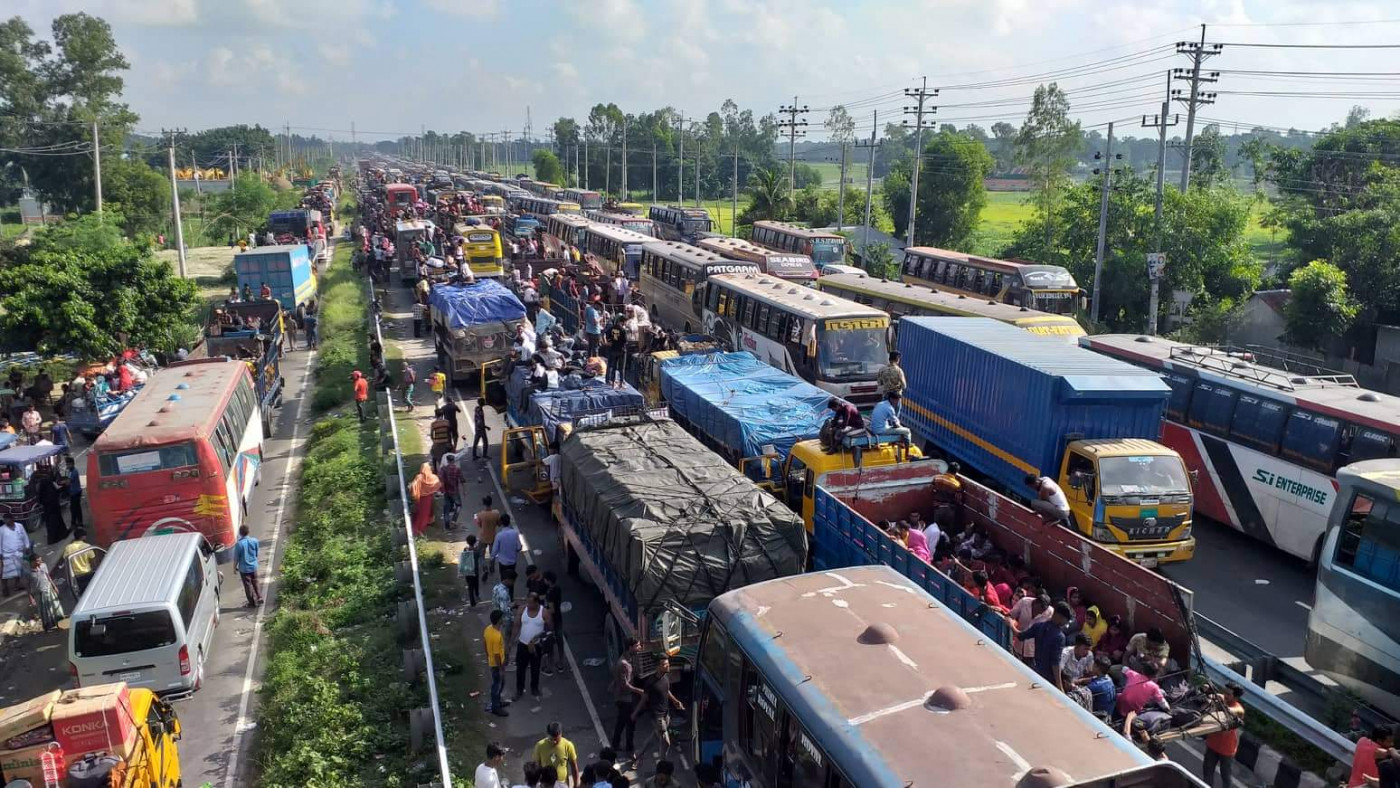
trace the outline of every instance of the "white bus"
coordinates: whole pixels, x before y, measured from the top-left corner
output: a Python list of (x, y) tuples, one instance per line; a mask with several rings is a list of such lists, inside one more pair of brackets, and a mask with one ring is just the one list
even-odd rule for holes
[(817, 280), (818, 274), (812, 259), (806, 255), (772, 250), (738, 238), (708, 237), (697, 240), (696, 245), (730, 259), (756, 263), (764, 273), (810, 286)]
[(758, 273), (758, 267), (752, 264), (729, 260), (687, 244), (676, 242), (652, 241), (642, 246), (639, 288), (644, 302), (648, 307), (652, 323), (689, 334), (701, 325), (702, 310), (698, 300), (702, 285), (711, 275), (731, 273)]
[(654, 238), (618, 226), (594, 222), (588, 225), (583, 232), (584, 240), (583, 252), (588, 260), (610, 276), (621, 270), (628, 279), (635, 280), (639, 277), (642, 249), (645, 244), (655, 242)]
[(601, 194), (595, 191), (576, 188), (561, 189), (558, 193), (561, 200), (579, 204), (585, 211), (600, 209), (603, 204), (603, 199)]
[(816, 385), (862, 408), (872, 407), (878, 400), (877, 371), (888, 362), (889, 315), (883, 311), (757, 272), (711, 276), (705, 283), (703, 314), (705, 332), (733, 350), (746, 350), (773, 366)]
[(819, 267), (830, 264), (840, 264), (846, 259), (847, 239), (834, 233), (814, 230), (783, 222), (765, 220), (753, 223), (752, 238), (754, 243), (768, 248), (807, 256)]

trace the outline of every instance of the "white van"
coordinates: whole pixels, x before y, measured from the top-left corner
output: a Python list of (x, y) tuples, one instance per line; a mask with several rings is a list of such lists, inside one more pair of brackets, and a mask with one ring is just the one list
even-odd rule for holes
[(114, 542), (70, 617), (69, 650), (71, 670), (80, 687), (121, 681), (162, 694), (188, 694), (199, 688), (219, 617), (220, 578), (212, 545), (199, 533), (180, 533), (148, 536)]

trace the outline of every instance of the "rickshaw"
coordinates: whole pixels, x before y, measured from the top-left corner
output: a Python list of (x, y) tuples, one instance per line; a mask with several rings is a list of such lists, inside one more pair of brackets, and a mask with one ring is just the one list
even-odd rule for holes
[(66, 447), (51, 444), (47, 445), (16, 446), (0, 451), (0, 517), (11, 518), (22, 523), (28, 532), (36, 530), (42, 520), (36, 480), (44, 474), (50, 474), (58, 485), (62, 497), (67, 497), (67, 484), (62, 472), (61, 462)]

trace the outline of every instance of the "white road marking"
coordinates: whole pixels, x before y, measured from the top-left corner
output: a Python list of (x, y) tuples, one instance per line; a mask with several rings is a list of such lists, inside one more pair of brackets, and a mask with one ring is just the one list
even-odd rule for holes
[[(276, 516), (274, 520), (267, 569), (260, 580), (260, 589), (265, 600), (275, 563), (287, 500), (294, 496), (289, 488), (290, 478), (294, 468), (299, 463), (297, 438), (300, 422), (298, 417), (301, 404), (305, 396), (307, 380), (311, 374), (311, 360), (316, 351), (312, 350), (307, 352), (303, 371), (301, 391), (294, 401), (292, 412), (292, 430)], [(267, 605), (258, 606), (254, 623), (253, 636), (243, 682), (235, 731), (224, 783), (225, 788), (232, 788), (235, 784), (241, 749), (241, 740), (244, 732), (250, 728), (247, 722), (248, 709), (253, 688), (253, 675), (258, 655)]]
[(1310, 612), (1313, 610), (1311, 605), (1301, 601), (1295, 599), (1294, 604)]
[(1257, 585), (1270, 585), (1270, 580), (1260, 578), (1253, 581)]
[[(582, 678), (577, 662), (566, 637), (561, 637), (565, 655), (591, 721), (600, 741), (607, 741), (606, 733), (596, 708)], [(487, 469), (497, 494), (500, 498), (504, 510), (510, 515), (512, 522), (520, 524), (520, 520), (515, 513), (491, 463), (487, 462)], [(520, 536), (521, 544), (526, 551), (530, 553), (530, 546), (522, 530)], [(468, 432), (474, 431), (474, 426), (469, 422)], [(498, 452), (504, 449), (498, 444)], [(469, 437), (474, 439), (474, 434)]]

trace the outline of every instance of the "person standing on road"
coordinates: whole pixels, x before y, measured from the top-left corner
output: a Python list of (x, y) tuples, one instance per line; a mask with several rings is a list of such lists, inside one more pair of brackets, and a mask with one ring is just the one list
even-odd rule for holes
[(576, 749), (573, 743), (562, 735), (562, 726), (557, 722), (552, 722), (547, 725), (546, 731), (547, 735), (536, 744), (532, 754), (534, 760), (543, 770), (547, 781), (551, 774), (554, 778), (554, 785), (564, 785), (570, 788), (578, 788), (580, 773)]
[(45, 632), (54, 630), (65, 617), (62, 603), (52, 578), (40, 555), (34, 554), (31, 558), (31, 575), (29, 579), (30, 600)]
[(434, 366), (433, 371), (430, 376), (429, 385), (435, 399), (435, 407), (440, 408), (444, 402), (447, 380), (446, 375), (439, 366)]
[(489, 427), (487, 423), (485, 411), (486, 401), (484, 397), (478, 397), (473, 413), (474, 437), (472, 447), (472, 460), (477, 459), (477, 446), (481, 445), (481, 459), (489, 459)]
[[(499, 578), (497, 582), (492, 589), (490, 602), (493, 612), (500, 611), (503, 616), (501, 624), (504, 640), (508, 643), (512, 642), (515, 620), (513, 599), (510, 588)], [(507, 651), (506, 661), (508, 664), (510, 655)]]
[(905, 374), (900, 365), (901, 351), (891, 351), (888, 356), (889, 363), (877, 372), (877, 382), (881, 396), (894, 392), (902, 395), (907, 385)]
[(259, 586), (257, 575), (260, 545), (259, 540), (251, 536), (249, 526), (245, 525), (240, 526), (239, 532), (240, 536), (234, 546), (234, 554), (236, 570), (240, 576), (248, 607), (256, 607), (264, 602)]
[(548, 668), (542, 670), (546, 676), (552, 676), (554, 672), (566, 673), (567, 665), (564, 648), (563, 633), (562, 589), (554, 570), (548, 570), (542, 573), (542, 599), (549, 614), (552, 627), (551, 635), (548, 639), (544, 655)]
[(629, 637), (626, 641), (622, 652), (613, 667), (610, 688), (617, 716), (613, 726), (610, 744), (615, 748), (623, 749), (629, 754), (632, 761), (636, 762), (635, 732), (636, 722), (633, 714), (639, 701), (645, 696), (643, 690), (634, 683), (635, 668), (634, 662), (642, 652), (641, 642), (635, 638)]
[(643, 686), (643, 696), (637, 702), (632, 715), (634, 721), (644, 713), (648, 714), (653, 727), (646, 744), (640, 749), (644, 752), (650, 747), (653, 739), (658, 740), (662, 746), (659, 758), (664, 759), (668, 756), (673, 745), (670, 733), (670, 711), (672, 706), (679, 711), (684, 711), (684, 704), (671, 692), (670, 666), (669, 658), (663, 657), (658, 661), (655, 672)]
[[(1208, 786), (1213, 786), (1214, 775), (1218, 768), (1223, 788), (1231, 788), (1231, 771), (1239, 747), (1240, 727), (1236, 727), (1208, 735), (1205, 739), (1206, 748), (1203, 755), (1203, 779)], [(1220, 701), (1241, 726), (1245, 713), (1241, 700), (1244, 694), (1243, 686), (1235, 682), (1229, 682), (1226, 686), (1224, 694), (1216, 694), (1214, 699)]]
[(474, 608), (478, 602), (480, 571), (482, 561), (481, 548), (478, 539), (474, 534), (466, 537), (466, 543), (459, 556), (459, 563), (458, 574), (462, 578), (470, 607)]
[(0, 526), (0, 588), (6, 598), (25, 583), (25, 563), (27, 556), (32, 550), (32, 545), (25, 526), (14, 518), (9, 516), (4, 524)]
[(486, 652), (491, 679), (487, 712), (500, 717), (509, 716), (505, 709), (506, 703), (502, 698), (505, 682), (504, 675), (506, 663), (506, 653), (502, 623), (505, 617), (499, 610), (492, 610), (490, 616), (490, 622), (483, 632), (483, 642)]
[(416, 373), (409, 362), (405, 361), (402, 365), (403, 373), (403, 394), (406, 410), (411, 411), (415, 408), (414, 399), (414, 392), (416, 381)]
[(441, 459), (438, 473), (441, 481), (444, 498), (443, 511), (444, 528), (450, 532), (456, 529), (458, 515), (461, 507), (460, 496), (463, 479), (458, 462), (459, 458), (456, 453), (448, 452)]
[(516, 647), (516, 691), (513, 699), (519, 700), (524, 694), (528, 668), (531, 695), (536, 698), (540, 697), (539, 683), (543, 642), (551, 628), (549, 613), (544, 607), (538, 594), (532, 593), (527, 596), (527, 603), (517, 612), (516, 625), (518, 633)]
[(365, 422), (365, 406), (368, 398), (369, 388), (368, 381), (358, 369), (352, 372), (352, 383), (356, 410), (360, 423)]
[(55, 546), (68, 536), (69, 528), (63, 519), (60, 488), (52, 470), (34, 476), (37, 487), (37, 495), (46, 527), (47, 545)]
[(486, 760), (477, 766), (474, 775), (474, 788), (506, 788), (507, 783), (503, 782), (500, 776), (500, 770), (504, 769), (505, 757), (505, 749), (498, 743), (493, 741), (486, 745)]
[(455, 451), (460, 441), (460, 436), (459, 421), (460, 411), (458, 403), (450, 397), (446, 397), (441, 408), (441, 414), (448, 424), (449, 430), (449, 438), (453, 451)]
[(412, 526), (415, 535), (421, 535), (432, 523), (434, 511), (434, 496), (442, 490), (442, 481), (434, 472), (430, 463), (424, 462), (420, 467), (420, 471), (411, 483), (409, 492), (414, 503)]
[(513, 596), (515, 583), (517, 576), (517, 562), (521, 548), (519, 532), (511, 521), (510, 514), (502, 513), (499, 519), (501, 529), (496, 535), (492, 545), (492, 552), (493, 560), (499, 567), (502, 581), (506, 583)]
[(495, 552), (494, 543), (501, 520), (501, 513), (493, 507), (493, 501), (492, 496), (488, 494), (482, 498), (483, 509), (474, 516), (474, 522), (478, 530), (478, 534), (483, 550), (487, 552), (487, 561), (483, 569), (483, 576), (489, 576), (495, 559)]
[(92, 564), (94, 553), (90, 544), (86, 542), (86, 531), (80, 526), (74, 528), (73, 538), (64, 548), (55, 569), (66, 564), (74, 585), (74, 596), (80, 598), (91, 580), (94, 570)]
[(84, 520), (82, 508), (83, 489), (81, 476), (76, 467), (76, 460), (70, 456), (66, 458), (68, 491), (69, 493), (70, 525), (75, 531), (84, 527)]
[(319, 344), (318, 329), (318, 315), (313, 307), (307, 311), (303, 322), (303, 327), (307, 349), (312, 350), (316, 350)]

